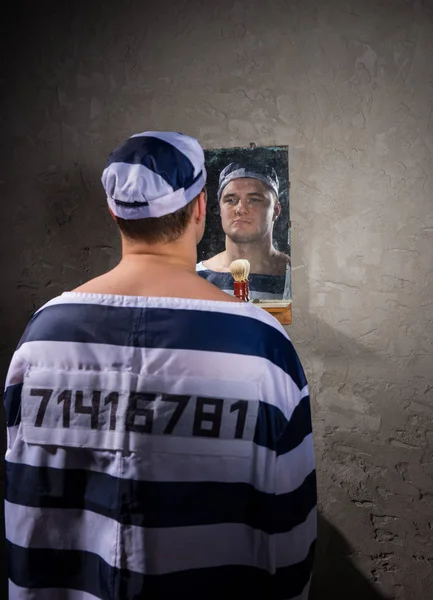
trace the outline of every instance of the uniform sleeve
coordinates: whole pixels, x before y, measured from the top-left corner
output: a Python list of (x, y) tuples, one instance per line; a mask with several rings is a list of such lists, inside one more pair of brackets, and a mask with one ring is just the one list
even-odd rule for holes
[(19, 348), (14, 354), (8, 370), (5, 386), (4, 401), (7, 429), (7, 453), (12, 449), (18, 430), (21, 419), (21, 397), (25, 372), (27, 367), (26, 361), (24, 355), (23, 349)]
[(281, 598), (291, 598), (298, 600), (307, 600), (314, 558), (314, 550), (317, 533), (317, 495), (315, 461), (310, 404), (308, 385), (306, 383), (300, 391), (296, 386), (290, 385), (287, 393), (290, 395), (289, 403), (294, 409), (277, 443), (276, 472), (276, 502), (281, 515), (279, 530), (275, 537), (276, 567), (276, 578)]

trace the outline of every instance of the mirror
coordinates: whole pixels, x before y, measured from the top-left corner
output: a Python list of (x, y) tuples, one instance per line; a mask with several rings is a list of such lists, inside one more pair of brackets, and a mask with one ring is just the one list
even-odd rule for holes
[(249, 260), (251, 268), (249, 279), (250, 300), (275, 313), (291, 304), (290, 215), (288, 164), (288, 146), (271, 146), (257, 147), (252, 143), (250, 148), (235, 147), (205, 150), (207, 173), (208, 208), (205, 234), (198, 248), (197, 273), (226, 292), (233, 294), (233, 280), (230, 270), (230, 263), (237, 258), (245, 258)]

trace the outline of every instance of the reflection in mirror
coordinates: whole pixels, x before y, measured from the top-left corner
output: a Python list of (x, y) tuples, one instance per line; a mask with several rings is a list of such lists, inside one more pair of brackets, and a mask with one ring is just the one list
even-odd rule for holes
[(291, 298), (290, 225), (288, 166), (288, 146), (273, 147), (227, 148), (205, 151), (208, 176), (208, 209), (205, 235), (198, 248), (199, 261), (197, 265), (198, 274), (226, 292), (233, 294), (234, 287), (229, 265), (236, 259), (247, 259), (250, 263), (249, 286), (249, 298), (253, 301), (287, 303)]

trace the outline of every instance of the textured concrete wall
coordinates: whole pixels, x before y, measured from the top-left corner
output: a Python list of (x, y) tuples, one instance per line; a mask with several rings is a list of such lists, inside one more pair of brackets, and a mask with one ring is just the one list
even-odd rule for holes
[(4, 370), (30, 313), (48, 299), (109, 268), (118, 258), (119, 242), (106, 211), (99, 176), (109, 151), (129, 134), (151, 128), (181, 130), (198, 137), (206, 147), (255, 143), (291, 145), (294, 324), (289, 330), (304, 360), (312, 389), (322, 516), (315, 598), (378, 599), (381, 593), (400, 600), (426, 600), (433, 597), (433, 481), (432, 477), (433, 415), (433, 4), (432, 0), (288, 0), (115, 2), (87, 2), (16, 2), (13, 16), (8, 21), (2, 63), (0, 181), (2, 228), (1, 366)]

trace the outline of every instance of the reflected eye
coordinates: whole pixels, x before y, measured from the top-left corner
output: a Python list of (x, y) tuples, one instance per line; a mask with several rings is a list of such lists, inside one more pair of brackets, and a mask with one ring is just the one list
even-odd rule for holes
[(262, 199), (259, 197), (252, 197), (251, 196), (250, 201), (254, 203), (258, 203), (262, 202)]

